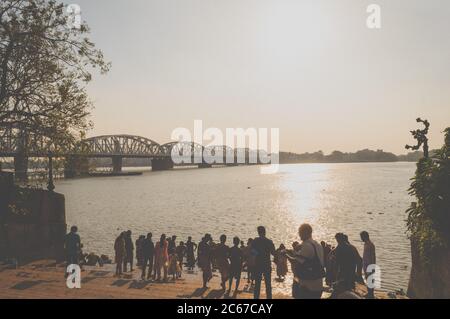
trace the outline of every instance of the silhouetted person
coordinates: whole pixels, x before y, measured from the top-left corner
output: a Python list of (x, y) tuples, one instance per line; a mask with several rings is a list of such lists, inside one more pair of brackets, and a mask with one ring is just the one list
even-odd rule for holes
[(243, 249), (238, 246), (241, 240), (237, 237), (234, 237), (233, 242), (234, 245), (229, 251), (230, 266), (229, 283), (228, 295), (231, 293), (233, 279), (236, 279), (236, 284), (235, 293), (237, 293), (239, 286), (241, 277), (243, 262)]
[(191, 236), (189, 236), (187, 241), (186, 244), (186, 252), (187, 266), (189, 270), (192, 270), (195, 265), (195, 252), (197, 249), (197, 244), (194, 243)]
[(326, 268), (326, 262), (328, 258), (328, 256), (331, 251), (331, 246), (326, 243), (327, 242), (321, 241), (320, 243), (323, 249), (325, 265)]
[(271, 255), (275, 255), (275, 248), (273, 243), (270, 239), (266, 238), (266, 228), (260, 225), (257, 229), (259, 237), (255, 238), (252, 242), (251, 246), (255, 253), (255, 266), (254, 270), (255, 280), (254, 299), (260, 299), (260, 293), (262, 277), (264, 277), (265, 284), (266, 288), (266, 299), (272, 299), (271, 272), (272, 271), (271, 264)]
[(169, 256), (176, 253), (176, 242), (177, 236), (173, 235), (169, 240), (168, 238), (168, 252)]
[(364, 282), (363, 278), (362, 277), (362, 258), (359, 253), (356, 247), (350, 243), (347, 235), (345, 233), (344, 235), (345, 240), (349, 245), (349, 246), (353, 249), (356, 261), (356, 269), (355, 280), (363, 284)]
[(126, 255), (124, 259), (123, 271), (127, 273), (127, 268), (128, 262), (130, 265), (130, 269), (131, 273), (133, 270), (134, 250), (134, 246), (131, 235), (133, 235), (132, 234), (131, 230), (128, 230), (125, 234), (125, 243)]
[(335, 250), (336, 264), (337, 280), (343, 289), (348, 290), (352, 290), (355, 288), (355, 284), (357, 264), (357, 257), (354, 250), (348, 243), (344, 234), (339, 232), (335, 237), (338, 244)]
[(288, 253), (287, 255), (292, 264), (294, 276), (292, 291), (293, 298), (298, 299), (320, 299), (323, 292), (323, 278), (325, 277), (323, 253), (323, 249), (321, 245), (312, 238), (313, 228), (308, 224), (302, 224), (299, 228), (299, 236), (302, 242), (301, 244), (297, 243), (293, 243), (294, 250), (292, 253)]
[(135, 243), (136, 251), (136, 258), (137, 262), (136, 265), (138, 266), (142, 266), (143, 262), (142, 246), (144, 239), (145, 241), (145, 237), (144, 235), (140, 235), (136, 241)]
[(180, 271), (179, 265), (178, 263), (178, 259), (176, 251), (174, 252), (176, 253), (169, 254), (168, 273), (170, 275), (172, 275), (172, 279), (174, 282), (177, 278)]
[(277, 274), (278, 278), (280, 281), (284, 281), (286, 275), (288, 271), (288, 269), (286, 251), (284, 244), (281, 244), (277, 250), (275, 251), (275, 255), (274, 262), (276, 265)]
[(143, 281), (144, 280), (146, 276), (146, 269), (148, 265), (147, 281), (148, 280), (152, 277), (154, 260), (155, 248), (154, 244), (152, 240), (152, 233), (148, 233), (146, 239), (145, 237), (141, 244), (142, 252), (142, 273), (141, 277)]
[(155, 248), (155, 263), (154, 261), (155, 269), (155, 276), (156, 280), (160, 281), (161, 279), (161, 269), (163, 269), (164, 279), (164, 281), (167, 281), (168, 269), (169, 256), (168, 253), (168, 242), (166, 239), (166, 235), (162, 234), (160, 238), (160, 241), (156, 243)]
[(228, 279), (230, 266), (228, 261), (229, 255), (229, 247), (225, 244), (227, 239), (226, 235), (221, 235), (220, 238), (220, 243), (215, 246), (214, 251), (215, 260), (218, 268), (221, 275), (221, 286), (224, 291), (225, 291), (226, 287), (225, 285)]
[(179, 245), (176, 248), (176, 253), (179, 267), (179, 271), (177, 275), (178, 278), (182, 277), (181, 276), (182, 271), (183, 267), (183, 261), (184, 257), (186, 254), (186, 247), (183, 241), (181, 241)]
[(103, 267), (103, 260), (97, 255), (93, 253), (89, 253), (85, 258), (87, 267), (88, 266), (97, 266), (97, 264), (101, 267)]
[(330, 251), (328, 252), (327, 257), (325, 261), (326, 269), (326, 276), (325, 281), (328, 286), (331, 287), (336, 280), (337, 276), (337, 269), (336, 262), (335, 247), (333, 247), (329, 245), (326, 246), (329, 247)]
[(210, 242), (212, 239), (210, 235), (206, 234), (202, 239), (198, 246), (198, 265), (201, 269), (203, 273), (203, 288), (207, 288), (208, 283), (212, 277), (212, 250), (210, 244)]
[(254, 282), (254, 277), (255, 259), (255, 255), (253, 250), (252, 249), (252, 245), (253, 239), (249, 238), (247, 242), (247, 246), (245, 246), (243, 250), (244, 260), (244, 267), (247, 271), (247, 281), (251, 286)]
[(116, 271), (116, 276), (118, 276), (122, 275), (122, 267), (126, 256), (125, 239), (125, 232), (123, 232), (116, 238), (114, 246), (115, 253)]
[(67, 266), (74, 264), (79, 265), (79, 257), (81, 249), (81, 240), (79, 235), (77, 234), (78, 230), (77, 226), (72, 226), (70, 231), (65, 237), (65, 243), (64, 243), (66, 258)]
[[(376, 251), (375, 246), (371, 240), (370, 239), (368, 231), (364, 231), (360, 233), (361, 240), (364, 242), (363, 260), (363, 264), (362, 266), (365, 274), (366, 280), (374, 273), (374, 270), (373, 270), (369, 272), (368, 270), (368, 266), (371, 265), (375, 265), (376, 263)], [(367, 298), (371, 298), (370, 299), (374, 298), (374, 288), (369, 288), (368, 286), (368, 293)]]

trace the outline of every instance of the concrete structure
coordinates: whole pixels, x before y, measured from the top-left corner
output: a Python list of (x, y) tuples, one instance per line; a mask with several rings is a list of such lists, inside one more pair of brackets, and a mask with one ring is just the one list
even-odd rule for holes
[(65, 208), (65, 200), (63, 195), (45, 190), (19, 187), (13, 184), (13, 177), (11, 173), (0, 173), (0, 259), (16, 259), (20, 263), (26, 262), (38, 258), (51, 258), (59, 260), (64, 259), (63, 247), (66, 231)]

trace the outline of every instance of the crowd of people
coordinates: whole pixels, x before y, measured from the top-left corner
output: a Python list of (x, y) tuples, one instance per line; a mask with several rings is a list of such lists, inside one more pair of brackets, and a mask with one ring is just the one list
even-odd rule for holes
[[(299, 229), (300, 242), (294, 242), (289, 250), (283, 243), (276, 250), (272, 240), (266, 238), (266, 229), (262, 226), (257, 228), (258, 237), (248, 239), (246, 243), (238, 237), (233, 237), (231, 247), (227, 245), (227, 235), (220, 235), (219, 242), (215, 242), (210, 234), (205, 234), (197, 245), (189, 236), (186, 242), (181, 241), (177, 242), (177, 236), (168, 237), (163, 233), (155, 244), (152, 233), (140, 236), (133, 243), (131, 231), (121, 232), (114, 243), (116, 270), (115, 275), (119, 277), (125, 272), (131, 271), (140, 266), (142, 280), (166, 281), (179, 279), (182, 275), (184, 267), (191, 271), (197, 265), (202, 272), (203, 286), (206, 290), (216, 268), (219, 272), (221, 288), (226, 294), (230, 295), (234, 283), (236, 296), (240, 285), (242, 273), (247, 273), (247, 283), (253, 288), (254, 298), (259, 300), (262, 280), (265, 282), (266, 298), (272, 299), (272, 262), (276, 267), (277, 281), (284, 281), (289, 271), (288, 262), (293, 275), (292, 296), (296, 299), (321, 299), (324, 289), (324, 281), (332, 290), (334, 296), (354, 290), (356, 281), (364, 285), (363, 274), (367, 279), (371, 274), (369, 265), (376, 264), (375, 247), (366, 231), (360, 233), (361, 240), (365, 243), (362, 258), (355, 246), (350, 243), (347, 235), (340, 233), (335, 235), (336, 247), (324, 242), (319, 243), (312, 238), (313, 228), (308, 224), (302, 224)], [(69, 264), (79, 263), (78, 252), (82, 245), (76, 227), (72, 227), (71, 232), (67, 235), (65, 247)], [(368, 288), (367, 298), (374, 298), (374, 289)]]

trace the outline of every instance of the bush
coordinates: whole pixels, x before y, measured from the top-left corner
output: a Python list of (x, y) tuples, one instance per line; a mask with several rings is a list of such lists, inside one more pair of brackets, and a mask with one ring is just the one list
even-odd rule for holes
[(409, 194), (417, 197), (417, 202), (413, 202), (408, 210), (407, 226), (410, 237), (418, 241), (419, 245), (420, 253), (427, 262), (440, 249), (450, 247), (450, 127), (445, 130), (445, 143), (442, 148), (436, 151), (431, 158), (423, 158), (418, 161), (416, 173), (412, 180), (411, 186), (409, 190)]

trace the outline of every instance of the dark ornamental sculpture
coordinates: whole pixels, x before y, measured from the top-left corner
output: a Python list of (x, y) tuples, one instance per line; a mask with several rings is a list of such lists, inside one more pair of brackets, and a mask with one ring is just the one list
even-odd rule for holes
[(423, 130), (418, 129), (413, 131), (410, 131), (413, 136), (417, 141), (417, 145), (413, 146), (407, 145), (404, 147), (409, 150), (411, 150), (409, 149), (416, 151), (418, 150), (423, 146), (424, 157), (427, 158), (429, 157), (429, 153), (428, 140), (427, 135), (429, 130), (430, 124), (427, 120), (423, 120), (419, 117), (416, 121), (419, 123), (423, 123), (425, 127)]

